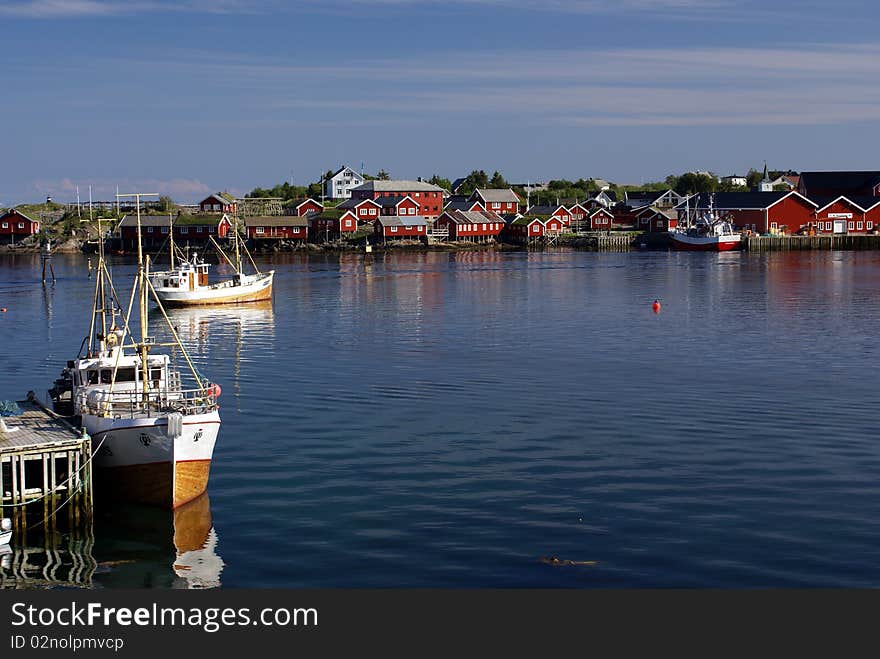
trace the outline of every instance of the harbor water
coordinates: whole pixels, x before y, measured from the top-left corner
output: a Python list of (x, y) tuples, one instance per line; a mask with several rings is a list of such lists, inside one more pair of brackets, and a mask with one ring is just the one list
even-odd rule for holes
[[(880, 252), (681, 253), (667, 252), (609, 253), (550, 250), (541, 252), (510, 251), (277, 254), (258, 262), (277, 271), (273, 304), (169, 311), (198, 368), (221, 385), (221, 425), (207, 496), (177, 514), (97, 500), (93, 530), (72, 552), (87, 552), (88, 574), (76, 584), (98, 587), (763, 587), (880, 587), (880, 445), (877, 440)], [(83, 255), (55, 255), (56, 284), (42, 285), (39, 254), (0, 256), (0, 400), (21, 399), (30, 388), (42, 396), (87, 335), (93, 286)], [(119, 256), (111, 265), (115, 283), (126, 302), (134, 263)], [(8, 576), (27, 547), (14, 546), (3, 567)]]

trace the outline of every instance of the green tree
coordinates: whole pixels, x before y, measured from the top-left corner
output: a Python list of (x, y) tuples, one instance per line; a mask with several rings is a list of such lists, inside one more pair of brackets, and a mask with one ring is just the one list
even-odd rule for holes
[(473, 170), (465, 179), (458, 191), (458, 194), (468, 195), (478, 188), (489, 188), (489, 178), (484, 170)]
[(757, 188), (759, 183), (762, 179), (763, 175), (762, 172), (757, 170), (753, 168), (750, 168), (746, 176), (747, 186), (750, 188)]
[(430, 184), (438, 186), (446, 190), (451, 190), (452, 185), (450, 179), (442, 178), (435, 173), (428, 181)]
[(702, 192), (713, 192), (717, 190), (718, 184), (717, 177), (710, 174), (688, 172), (681, 175), (678, 180), (675, 191), (680, 194), (690, 194)]
[(164, 195), (159, 197), (158, 202), (160, 209), (164, 212), (171, 212), (175, 205), (171, 197)]
[(390, 175), (386, 170), (382, 169), (377, 173), (376, 179), (381, 180), (390, 180)]
[(489, 183), (488, 187), (495, 189), (509, 188), (509, 185), (505, 178), (496, 170), (493, 175)]

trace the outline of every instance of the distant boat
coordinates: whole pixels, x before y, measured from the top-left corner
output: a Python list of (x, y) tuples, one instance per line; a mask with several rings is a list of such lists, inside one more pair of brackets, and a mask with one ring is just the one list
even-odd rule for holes
[(263, 301), (271, 299), (274, 271), (259, 272), (254, 264), (255, 272), (251, 274), (245, 273), (242, 266), (237, 229), (234, 229), (235, 258), (234, 262), (227, 256), (216, 242), (212, 241), (219, 252), (236, 271), (232, 278), (209, 284), (209, 264), (199, 259), (198, 254), (194, 252), (191, 257), (187, 255), (174, 266), (173, 226), (171, 232), (171, 269), (166, 271), (151, 271), (148, 276), (151, 284), (162, 304), (166, 306), (195, 306)]
[(679, 226), (670, 232), (673, 247), (677, 250), (690, 251), (728, 251), (740, 249), (742, 245), (742, 234), (736, 229), (731, 221), (725, 217), (720, 216), (714, 209), (714, 194), (709, 199), (709, 208), (701, 212), (694, 208), (693, 216), (686, 200), (685, 219), (684, 223), (679, 222)]

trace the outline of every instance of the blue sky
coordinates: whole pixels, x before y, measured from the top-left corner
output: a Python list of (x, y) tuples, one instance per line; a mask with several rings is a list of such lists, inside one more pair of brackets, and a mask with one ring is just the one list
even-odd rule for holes
[(0, 122), (0, 206), (42, 199), (73, 200), (77, 184), (84, 199), (91, 184), (95, 198), (110, 198), (115, 189), (157, 191), (187, 202), (219, 189), (237, 193), (291, 179), (301, 185), (344, 163), (373, 173), (383, 168), (398, 178), (465, 175), (473, 168), (498, 169), (512, 180), (593, 177), (634, 184), (693, 169), (739, 174), (766, 161), (771, 168), (818, 169), (878, 169), (880, 88), (875, 81), (880, 52), (875, 33), (880, 11), (869, 2), (767, 2), (711, 0), (444, 0), (305, 0), (297, 3), (272, 0), (131, 0), (0, 0), (0, 25), (4, 28)]

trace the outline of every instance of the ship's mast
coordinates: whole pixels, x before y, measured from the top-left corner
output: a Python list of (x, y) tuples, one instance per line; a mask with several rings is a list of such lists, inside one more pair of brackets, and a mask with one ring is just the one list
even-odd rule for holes
[(141, 204), (141, 197), (148, 196), (154, 196), (158, 197), (158, 193), (130, 193), (117, 195), (117, 197), (134, 197), (136, 206), (138, 256), (138, 273), (136, 285), (138, 289), (141, 338), (140, 344), (136, 347), (140, 350), (141, 360), (143, 390), (145, 401), (149, 394), (149, 387), (148, 366), (147, 362), (149, 350), (148, 339), (148, 285), (142, 245), (141, 216), (140, 210)]
[(174, 270), (175, 247), (174, 242), (174, 229), (172, 215), (169, 211), (169, 228), (170, 250), (170, 269)]

